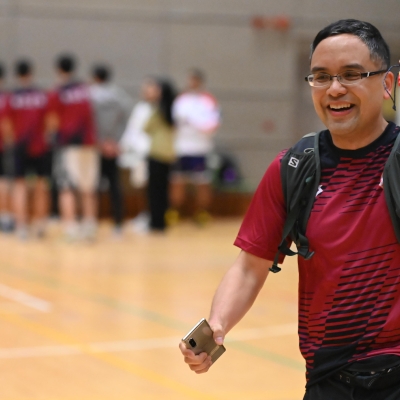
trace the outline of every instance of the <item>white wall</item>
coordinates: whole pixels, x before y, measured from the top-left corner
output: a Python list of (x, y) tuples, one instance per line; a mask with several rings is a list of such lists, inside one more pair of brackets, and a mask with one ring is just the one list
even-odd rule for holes
[[(221, 102), (224, 122), (217, 138), (218, 147), (236, 154), (249, 184), (254, 187), (261, 177), (266, 167), (278, 151), (292, 143), (294, 139), (310, 130), (320, 129), (318, 121), (314, 114), (303, 77), (307, 72), (308, 45), (319, 29), (339, 18), (355, 18), (368, 20), (377, 25), (390, 42), (400, 48), (399, 0), (279, 0), (164, 0), (0, 0), (0, 58), (10, 64), (19, 56), (29, 56), (36, 62), (38, 81), (47, 88), (55, 82), (52, 67), (54, 57), (61, 51), (73, 51), (80, 60), (80, 75), (85, 78), (92, 62), (105, 60), (115, 66), (116, 81), (136, 97), (142, 77), (149, 74), (169, 75), (182, 88), (187, 68), (197, 66), (207, 71), (209, 89), (215, 93)], [(285, 33), (273, 31), (255, 31), (249, 22), (254, 14), (270, 16), (285, 14), (293, 20), (292, 30)]]

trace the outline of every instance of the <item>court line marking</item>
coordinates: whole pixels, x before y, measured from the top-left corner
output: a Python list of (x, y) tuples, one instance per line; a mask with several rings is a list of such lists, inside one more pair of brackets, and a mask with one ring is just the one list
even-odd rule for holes
[(75, 345), (73, 337), (63, 332), (46, 326), (42, 324), (31, 321), (17, 315), (0, 315), (0, 318), (24, 329), (35, 333), (41, 336), (54, 341), (60, 343), (65, 347), (75, 347), (83, 354), (90, 356), (131, 374), (135, 376), (173, 391), (183, 394), (188, 398), (199, 400), (218, 400), (215, 396), (192, 388), (159, 373), (141, 366), (133, 362), (125, 360), (109, 353), (93, 353), (90, 349), (88, 345)]
[[(0, 348), (0, 359), (13, 359), (78, 355), (86, 352), (95, 353), (105, 353), (133, 351), (149, 350), (167, 348), (176, 348), (181, 338), (179, 337), (167, 337), (163, 338), (138, 339), (134, 340), (122, 341), (103, 342), (84, 344), (53, 346), (44, 346), (11, 348)], [(263, 328), (248, 329), (236, 332), (226, 339), (226, 343), (231, 343), (270, 337), (276, 337), (297, 334), (297, 324), (286, 324)], [(85, 352), (81, 351), (84, 346)]]
[[(9, 274), (16, 275), (21, 279), (28, 279), (56, 290), (61, 288), (66, 290), (70, 294), (85, 300), (97, 303), (128, 314), (172, 328), (176, 330), (184, 331), (188, 328), (187, 324), (154, 311), (136, 307), (134, 305), (116, 300), (100, 293), (88, 292), (78, 286), (58, 281), (54, 278), (20, 267), (4, 265), (0, 265), (1, 272)], [(277, 363), (286, 367), (304, 371), (304, 365), (295, 359), (284, 357), (277, 353), (266, 351), (261, 347), (244, 342), (234, 342), (231, 346), (237, 350), (268, 361)]]
[(0, 284), (0, 296), (4, 298), (15, 302), (36, 310), (45, 313), (51, 312), (52, 308), (52, 304), (44, 300), (20, 290), (18, 290), (2, 284)]

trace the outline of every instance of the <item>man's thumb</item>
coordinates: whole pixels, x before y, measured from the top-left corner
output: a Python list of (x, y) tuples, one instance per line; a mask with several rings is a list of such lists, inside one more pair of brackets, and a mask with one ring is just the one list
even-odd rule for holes
[(213, 337), (216, 344), (221, 345), (223, 344), (225, 336), (225, 334), (221, 328), (216, 328), (213, 333)]

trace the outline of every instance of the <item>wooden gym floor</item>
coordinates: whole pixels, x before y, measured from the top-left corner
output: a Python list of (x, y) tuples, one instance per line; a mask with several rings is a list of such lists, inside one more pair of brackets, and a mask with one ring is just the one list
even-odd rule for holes
[(298, 349), (297, 332), (297, 276), (294, 260), (288, 260), (280, 274), (271, 274), (255, 305), (245, 318), (229, 335), (226, 343), (227, 351), (205, 375), (195, 375), (184, 364), (178, 348), (179, 339), (202, 317), (207, 317), (212, 295), (220, 279), (240, 251), (232, 245), (241, 219), (219, 219), (201, 230), (189, 221), (172, 228), (166, 235), (134, 235), (127, 225), (124, 237), (118, 241), (110, 239), (111, 226), (102, 222), (98, 241), (94, 243), (67, 243), (60, 239), (57, 225), (52, 225), (49, 237), (43, 240), (18, 241), (13, 235), (0, 235), (0, 399), (5, 400), (192, 400), (300, 400), (304, 392), (304, 365)]

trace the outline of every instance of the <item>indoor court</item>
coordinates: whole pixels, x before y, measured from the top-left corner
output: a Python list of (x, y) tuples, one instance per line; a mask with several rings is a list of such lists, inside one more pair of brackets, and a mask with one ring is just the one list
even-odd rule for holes
[(304, 383), (304, 365), (298, 349), (297, 328), (297, 274), (294, 260), (288, 260), (279, 274), (270, 276), (255, 305), (241, 323), (231, 333), (225, 343), (227, 350), (206, 375), (196, 375), (184, 365), (178, 346), (179, 341), (200, 318), (207, 317), (213, 292), (222, 276), (240, 251), (232, 245), (240, 224), (240, 219), (218, 219), (202, 230), (188, 221), (173, 228), (165, 235), (135, 235), (127, 228), (121, 241), (110, 240), (110, 225), (102, 223), (98, 241), (94, 243), (68, 243), (61, 240), (56, 223), (52, 226), (50, 237), (42, 241), (31, 240), (24, 243), (6, 235), (0, 236), (0, 277), (1, 359), (0, 388), (2, 400), (157, 400), (162, 399), (185, 400), (232, 400), (236, 399), (267, 400), (296, 400), (302, 398)]

